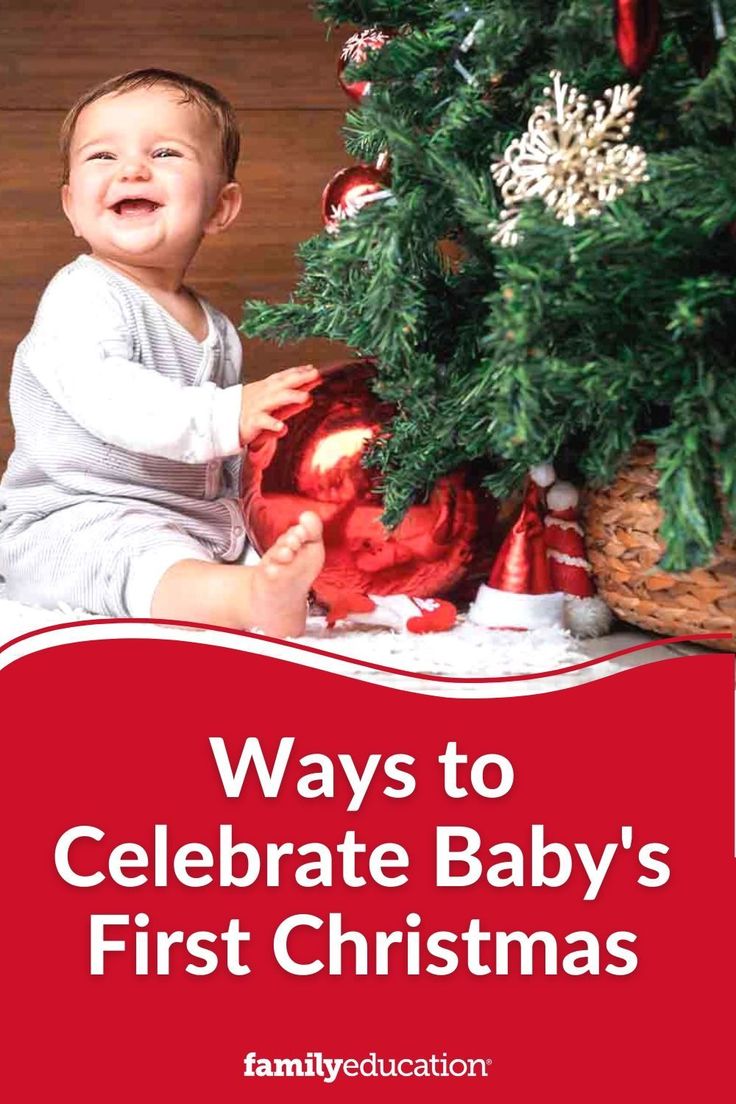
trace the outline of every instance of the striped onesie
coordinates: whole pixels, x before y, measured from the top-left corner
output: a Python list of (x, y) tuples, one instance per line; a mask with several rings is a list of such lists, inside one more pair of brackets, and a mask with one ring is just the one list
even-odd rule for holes
[(149, 617), (154, 590), (165, 571), (180, 560), (231, 561), (241, 559), (245, 542), (242, 515), (237, 501), (241, 451), (239, 439), (241, 346), (236, 330), (225, 316), (200, 299), (208, 321), (208, 336), (200, 343), (143, 288), (91, 256), (82, 255), (55, 275), (43, 294), (31, 331), (17, 348), (9, 393), (17, 443), (0, 486), (0, 575), (5, 577), (8, 597), (53, 608), (61, 602), (109, 616)]

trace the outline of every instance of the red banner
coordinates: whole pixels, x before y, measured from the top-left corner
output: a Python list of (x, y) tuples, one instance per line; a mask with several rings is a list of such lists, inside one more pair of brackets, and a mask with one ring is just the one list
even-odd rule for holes
[(653, 663), (571, 689), (515, 699), (464, 699), (375, 685), (277, 658), (184, 639), (74, 639), (19, 656), (0, 671), (4, 741), (5, 906), (3, 910), (7, 1027), (6, 1092), (10, 1100), (179, 1101), (389, 1100), (493, 1100), (505, 1104), (716, 1100), (731, 1082), (732, 1018), (727, 1012), (734, 983), (733, 657), (713, 654)]

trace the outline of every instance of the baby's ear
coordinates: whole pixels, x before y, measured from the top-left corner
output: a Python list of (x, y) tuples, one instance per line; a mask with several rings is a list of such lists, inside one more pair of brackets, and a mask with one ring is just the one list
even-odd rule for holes
[(79, 237), (81, 236), (77, 228), (73, 218), (70, 188), (68, 184), (63, 184), (61, 188), (61, 202), (64, 213), (71, 225), (75, 236)]
[(217, 234), (223, 232), (236, 218), (241, 208), (242, 200), (242, 191), (240, 185), (236, 182), (229, 182), (222, 189), (219, 195), (213, 211), (204, 228), (204, 234)]

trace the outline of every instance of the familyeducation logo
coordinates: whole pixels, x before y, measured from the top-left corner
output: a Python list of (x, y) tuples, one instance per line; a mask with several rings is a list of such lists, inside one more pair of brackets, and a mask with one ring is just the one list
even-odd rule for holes
[(391, 1077), (466, 1078), (487, 1077), (492, 1063), (492, 1058), (472, 1057), (448, 1057), (446, 1052), (422, 1057), (385, 1058), (372, 1052), (362, 1058), (349, 1058), (329, 1057), (320, 1052), (309, 1052), (302, 1057), (263, 1057), (251, 1051), (243, 1059), (244, 1077), (269, 1078), (317, 1078), (328, 1084), (333, 1083), (340, 1077)]

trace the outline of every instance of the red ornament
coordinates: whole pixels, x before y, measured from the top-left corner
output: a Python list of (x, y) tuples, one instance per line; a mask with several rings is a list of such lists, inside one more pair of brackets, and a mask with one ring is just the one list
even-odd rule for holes
[(247, 450), (243, 476), (243, 510), (250, 538), (261, 554), (307, 509), (318, 512), (325, 525), (326, 563), (313, 588), (319, 601), (330, 608), (338, 607), (344, 596), (404, 594), (420, 598), (446, 594), (468, 575), (485, 576), (498, 539), (495, 533), (496, 503), (474, 484), (467, 471), (458, 471), (439, 479), (426, 504), (411, 507), (397, 528), (389, 532), (380, 521), (383, 509), (375, 472), (360, 465), (364, 453), (394, 414), (393, 406), (376, 398), (369, 387), (375, 371), (371, 360), (357, 360), (324, 371), (324, 381), (312, 391), (312, 404), (289, 419), (288, 433), (280, 439), (263, 434), (261, 446)]
[(660, 33), (660, 0), (614, 0), (614, 32), (617, 49), (621, 63), (636, 80), (647, 68), (658, 46)]
[(366, 59), (370, 51), (381, 49), (391, 36), (375, 27), (355, 33), (345, 42), (338, 60), (338, 80), (341, 86), (348, 96), (359, 104), (366, 95), (370, 94), (371, 82), (367, 81), (346, 82), (343, 76), (345, 69), (350, 65), (354, 66), (362, 64)]
[(334, 232), (339, 228), (340, 222), (353, 216), (366, 204), (386, 197), (390, 194), (385, 174), (375, 166), (360, 164), (341, 170), (327, 183), (322, 195), (322, 215), (325, 226), (329, 231)]

